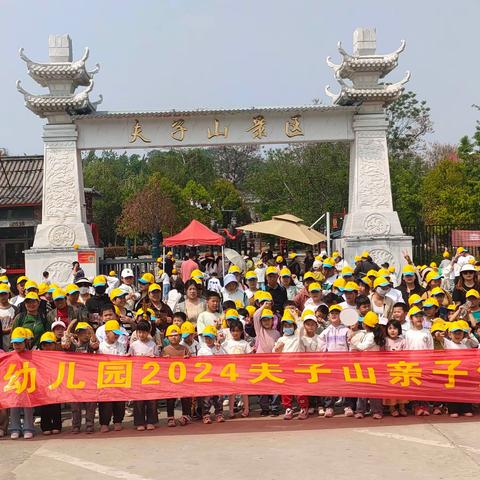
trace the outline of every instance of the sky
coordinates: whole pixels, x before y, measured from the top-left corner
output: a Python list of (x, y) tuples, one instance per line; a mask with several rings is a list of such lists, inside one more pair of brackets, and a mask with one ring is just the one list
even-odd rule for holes
[(24, 107), (23, 96), (16, 91), (15, 82), (20, 79), (24, 88), (33, 93), (47, 93), (28, 76), (25, 63), (18, 56), (18, 49), (23, 46), (28, 57), (39, 62), (48, 61), (48, 35), (69, 33), (73, 41), (74, 59), (80, 58), (86, 45), (90, 48), (89, 68), (100, 62), (101, 70), (95, 77), (95, 87), (89, 98), (95, 101), (100, 93), (104, 99), (98, 110), (158, 110), (174, 108), (278, 106), (310, 104), (315, 97), (328, 106), (331, 100), (324, 93), (325, 85), (330, 84), (331, 90), (338, 91), (332, 72), (324, 61), (329, 54), (337, 64), (340, 59), (336, 46), (339, 39), (347, 51), (352, 52), (352, 32), (358, 27), (376, 27), (378, 53), (391, 53), (405, 38), (407, 46), (396, 69), (387, 77), (387, 81), (399, 81), (409, 69), (413, 75), (406, 87), (430, 105), (435, 132), (428, 138), (433, 142), (456, 144), (461, 136), (473, 134), (480, 113), (471, 106), (480, 102), (478, 86), (480, 71), (478, 58), (480, 0), (406, 0), (400, 1), (352, 0), (84, 0), (80, 2), (44, 0), (0, 0), (2, 27), (0, 34), (0, 96), (2, 112), (0, 116), (0, 146), (12, 154), (42, 154), (42, 126), (45, 122)]

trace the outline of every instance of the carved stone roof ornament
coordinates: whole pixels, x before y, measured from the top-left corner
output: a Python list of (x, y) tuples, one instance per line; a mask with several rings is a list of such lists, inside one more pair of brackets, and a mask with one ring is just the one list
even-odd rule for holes
[[(19, 52), (21, 59), (25, 61), (27, 65), (29, 76), (40, 85), (49, 89), (49, 94), (38, 95), (32, 94), (23, 89), (20, 81), (17, 81), (17, 90), (24, 95), (26, 107), (42, 118), (46, 117), (51, 120), (61, 114), (71, 115), (92, 113), (96, 110), (96, 106), (102, 101), (102, 95), (97, 102), (91, 102), (88, 95), (93, 89), (93, 77), (99, 70), (99, 64), (91, 71), (87, 71), (85, 63), (90, 52), (86, 47), (84, 54), (80, 60), (72, 62), (72, 43), (69, 35), (49, 35), (49, 63), (39, 63), (31, 61), (25, 54), (23, 48)], [(87, 88), (75, 94), (75, 90), (80, 86), (86, 86)]]
[(360, 28), (355, 30), (353, 37), (353, 55), (348, 54), (341, 46), (340, 41), (337, 48), (342, 56), (342, 62), (338, 65), (333, 63), (329, 56), (326, 63), (333, 69), (335, 78), (342, 87), (338, 95), (330, 91), (328, 85), (325, 90), (327, 95), (332, 98), (334, 104), (343, 106), (358, 105), (367, 102), (381, 103), (383, 107), (396, 100), (402, 93), (404, 89), (403, 85), (410, 79), (410, 72), (406, 71), (406, 76), (400, 81), (396, 83), (380, 83), (379, 79), (383, 78), (397, 66), (400, 53), (404, 50), (406, 44), (403, 39), (400, 46), (394, 53), (383, 55), (376, 54), (376, 30), (372, 28)]

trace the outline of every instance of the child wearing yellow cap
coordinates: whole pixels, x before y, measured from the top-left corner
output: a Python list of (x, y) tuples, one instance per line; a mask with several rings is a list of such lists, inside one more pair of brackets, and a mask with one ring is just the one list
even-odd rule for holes
[(8, 284), (2, 283), (0, 285), (0, 320), (2, 336), (0, 338), (0, 348), (3, 348), (4, 351), (8, 351), (10, 346), (10, 334), (12, 330), (12, 326), (17, 312), (16, 308), (11, 304), (9, 300), (10, 296), (10, 288)]
[[(180, 343), (181, 341), (181, 327), (173, 324), (166, 329), (166, 336), (170, 344), (164, 347), (162, 356), (168, 358), (190, 358), (190, 351), (188, 347)], [(184, 426), (191, 422), (192, 397), (181, 397), (182, 415), (178, 421), (179, 425)], [(177, 424), (174, 415), (175, 404), (177, 399), (175, 398), (167, 398), (167, 423), (168, 427), (175, 427)]]

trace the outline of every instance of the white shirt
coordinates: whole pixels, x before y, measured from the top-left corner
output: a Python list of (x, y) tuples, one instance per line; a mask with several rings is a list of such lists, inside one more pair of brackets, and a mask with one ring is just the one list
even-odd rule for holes
[(218, 349), (215, 345), (211, 347), (209, 347), (205, 344), (200, 347), (200, 348), (197, 353), (197, 356), (203, 356), (218, 355), (225, 354), (225, 352), (222, 346), (221, 345)]
[(207, 290), (211, 291), (215, 291), (219, 293), (221, 293), (222, 288), (221, 283), (219, 279), (215, 277), (208, 279), (208, 283)]
[(213, 326), (217, 327), (220, 317), (220, 313), (213, 313), (208, 311), (204, 311), (199, 314), (197, 320), (196, 326), (198, 335), (201, 335), (206, 326)]
[(252, 352), (252, 349), (249, 343), (245, 340), (235, 340), (232, 338), (225, 341), (222, 345), (223, 348), (227, 354), (248, 354)]
[(266, 267), (258, 267), (254, 269), (257, 276), (257, 281), (260, 283), (265, 283), (265, 277)]
[(18, 307), (25, 299), (25, 297), (23, 296), (18, 295), (10, 299), (10, 303), (13, 305)]
[(313, 335), (315, 336), (311, 337), (305, 335), (301, 337), (301, 340), (304, 346), (304, 351), (307, 352), (320, 352), (325, 351), (325, 346), (324, 342), (320, 339), (319, 335), (315, 334)]
[(429, 330), (423, 329), (419, 330), (411, 328), (404, 335), (406, 343), (406, 350), (433, 350), (434, 346), (432, 336)]
[(129, 352), (132, 356), (159, 356), (159, 351), (158, 347), (154, 341), (151, 338), (144, 342), (138, 339), (133, 341), (130, 345)]
[[(105, 325), (101, 325), (96, 331), (95, 334), (100, 343), (105, 342), (106, 340)], [(125, 334), (123, 335), (119, 335), (118, 342), (124, 344), (126, 350), (129, 340), (129, 336), (127, 331), (124, 327), (120, 326), (120, 330)]]
[(167, 298), (167, 304), (171, 309), (174, 312), (176, 309), (178, 303), (182, 296), (182, 294), (175, 289), (173, 289), (169, 291)]
[(275, 348), (280, 344), (284, 345), (282, 353), (299, 352), (304, 352), (305, 348), (303, 343), (298, 335), (294, 334), (295, 335), (287, 335), (289, 336), (284, 335), (279, 338), (276, 342), (273, 349), (273, 353), (275, 353)]
[(104, 354), (119, 355), (125, 355), (126, 353), (126, 345), (121, 343), (117, 341), (112, 344), (109, 343), (105, 341), (101, 341), (99, 346), (98, 353)]
[(444, 338), (444, 348), (447, 349), (468, 349), (469, 347), (464, 343), (463, 342), (458, 344), (451, 340), (446, 338)]
[(239, 288), (234, 292), (228, 292), (225, 287), (224, 289), (223, 287), (222, 292), (223, 302), (230, 300), (236, 303), (237, 301), (241, 302), (241, 303), (243, 307), (247, 305), (248, 305), (247, 298), (247, 297), (244, 291), (240, 288)]
[(360, 330), (356, 332), (353, 336), (350, 341), (351, 351), (379, 351), (380, 347), (375, 343), (373, 331)]
[(392, 288), (387, 292), (386, 297), (391, 298), (394, 302), (395, 303), (404, 302), (403, 299), (401, 292), (398, 289)]
[(196, 340), (194, 339), (191, 345), (189, 345), (182, 339), (180, 343), (180, 344), (185, 346), (189, 349), (191, 356), (197, 356), (200, 348), (200, 343)]

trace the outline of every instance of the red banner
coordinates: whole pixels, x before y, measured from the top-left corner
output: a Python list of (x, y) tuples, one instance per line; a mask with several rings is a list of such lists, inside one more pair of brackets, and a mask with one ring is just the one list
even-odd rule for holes
[(480, 350), (467, 350), (340, 353), (300, 353), (241, 355), (224, 355), (175, 359), (97, 355), (34, 351), (17, 354), (13, 352), (0, 355), (0, 407), (29, 406), (65, 402), (139, 400), (232, 394), (277, 394), (408, 399), (480, 403)]

